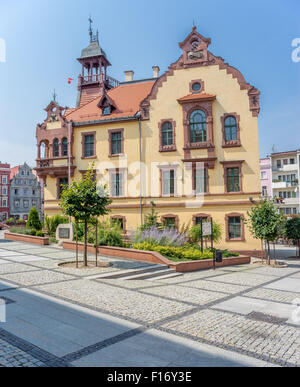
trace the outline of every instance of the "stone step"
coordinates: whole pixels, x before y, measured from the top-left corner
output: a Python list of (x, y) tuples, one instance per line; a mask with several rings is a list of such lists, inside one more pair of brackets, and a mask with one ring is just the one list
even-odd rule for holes
[(121, 278), (124, 279), (128, 277), (139, 275), (155, 271), (155, 272), (159, 271), (164, 270), (169, 267), (166, 266), (168, 265), (163, 265), (156, 264), (152, 265), (149, 265), (134, 269), (122, 270), (114, 272), (100, 274), (87, 277), (87, 279), (117, 279)]
[[(155, 277), (155, 281), (156, 281), (172, 278), (181, 276), (184, 274), (174, 271), (174, 273), (166, 274), (164, 274), (158, 277)], [(153, 279), (150, 278), (145, 280), (150, 281)]]
[(153, 271), (140, 274), (130, 275), (129, 276), (121, 278), (124, 280), (141, 280), (152, 279), (154, 278), (164, 276), (162, 275), (172, 274), (176, 273), (176, 271), (172, 269), (167, 268), (163, 268), (163, 269)]

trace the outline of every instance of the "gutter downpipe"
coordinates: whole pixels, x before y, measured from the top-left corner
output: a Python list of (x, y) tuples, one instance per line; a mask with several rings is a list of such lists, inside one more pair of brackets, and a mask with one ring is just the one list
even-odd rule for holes
[(141, 144), (142, 138), (141, 117), (141, 112), (140, 110), (137, 114), (138, 119), (139, 123), (139, 153), (140, 171), (140, 215), (141, 227), (143, 224), (143, 205), (142, 200), (143, 196), (142, 189), (142, 142)]

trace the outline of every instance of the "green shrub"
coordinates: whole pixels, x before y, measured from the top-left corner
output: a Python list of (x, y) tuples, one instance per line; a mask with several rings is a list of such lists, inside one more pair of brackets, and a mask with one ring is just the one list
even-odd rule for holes
[(29, 235), (34, 236), (36, 236), (37, 230), (33, 229), (32, 230), (31, 228), (30, 233)]
[(9, 231), (12, 233), (25, 234), (25, 231), (29, 231), (25, 229), (27, 228), (17, 227), (11, 227)]
[(32, 207), (29, 213), (28, 218), (26, 225), (27, 228), (32, 228), (36, 230), (41, 230), (42, 228), (42, 224), (39, 218), (39, 214), (36, 208), (37, 207)]
[(203, 254), (200, 250), (190, 246), (185, 247), (163, 246), (154, 245), (146, 242), (142, 243), (138, 243), (132, 245), (134, 249), (143, 250), (154, 251), (158, 252), (164, 256), (172, 258), (180, 259), (185, 260), (192, 260), (213, 259), (213, 254), (209, 251), (204, 251)]
[(56, 216), (50, 217), (46, 215), (45, 218), (44, 223), (44, 227), (46, 231), (47, 235), (54, 237), (55, 236), (57, 227), (61, 224), (64, 224), (69, 223), (69, 218), (58, 214)]
[(36, 236), (39, 237), (43, 237), (46, 235), (41, 231), (40, 230), (36, 232)]
[[(112, 221), (106, 220), (98, 223), (98, 246), (107, 246), (122, 247), (124, 246), (123, 241), (122, 230), (119, 224)], [(88, 236), (87, 234), (88, 243), (95, 244), (95, 225), (89, 225), (88, 230)], [(81, 241), (84, 237), (82, 234)]]

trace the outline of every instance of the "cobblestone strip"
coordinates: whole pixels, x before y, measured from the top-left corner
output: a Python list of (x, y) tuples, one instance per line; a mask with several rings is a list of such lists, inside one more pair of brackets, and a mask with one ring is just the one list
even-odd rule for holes
[[(1, 340), (9, 344), (9, 345), (17, 348), (33, 358), (40, 363), (39, 366), (56, 367), (72, 367), (72, 365), (67, 362), (44, 350), (20, 338), (5, 330), (0, 328), (0, 340)], [(1, 356), (1, 363), (5, 365)], [(16, 356), (12, 355), (12, 359)], [(13, 361), (13, 364), (10, 366), (15, 366)], [(9, 364), (9, 359), (6, 363)]]
[(45, 363), (42, 362), (16, 347), (10, 344), (5, 341), (0, 339), (0, 367), (46, 367)]

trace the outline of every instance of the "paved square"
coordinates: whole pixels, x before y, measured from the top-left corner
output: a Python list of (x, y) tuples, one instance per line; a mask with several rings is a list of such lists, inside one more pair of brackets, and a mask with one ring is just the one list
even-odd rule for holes
[(184, 274), (183, 276), (160, 280), (153, 278), (149, 280), (96, 279), (95, 275), (142, 268), (148, 264), (102, 256), (98, 258), (111, 263), (110, 267), (77, 270), (58, 266), (58, 264), (75, 259), (75, 253), (51, 247), (39, 247), (17, 242), (4, 242), (0, 238), (0, 297), (14, 301), (7, 304), (7, 321), (0, 324), (0, 366), (63, 366), (95, 366), (99, 367), (162, 366), (174, 367), (187, 366), (300, 366), (300, 321), (295, 321), (295, 300), (300, 298), (300, 261), (286, 259), (289, 265), (288, 269), (277, 269), (255, 265), (244, 265)]

